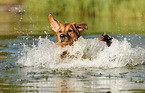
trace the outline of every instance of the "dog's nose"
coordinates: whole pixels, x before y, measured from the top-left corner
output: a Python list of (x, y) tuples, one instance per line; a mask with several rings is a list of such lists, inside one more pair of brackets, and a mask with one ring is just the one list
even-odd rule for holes
[(61, 34), (60, 37), (62, 38), (67, 36), (65, 34)]

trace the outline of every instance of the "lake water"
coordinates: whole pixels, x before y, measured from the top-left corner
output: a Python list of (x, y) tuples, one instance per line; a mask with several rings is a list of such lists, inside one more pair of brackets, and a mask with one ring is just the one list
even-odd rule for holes
[[(41, 16), (29, 14), (17, 14), (9, 12), (5, 12), (0, 14), (0, 53), (0, 93), (7, 93), (28, 92), (51, 93), (59, 92), (70, 93), (72, 92), (77, 93), (107, 93), (129, 93), (138, 92), (145, 93), (145, 43), (144, 28), (145, 24), (142, 18), (134, 19), (126, 19), (122, 20), (110, 18), (109, 19), (95, 18), (56, 17), (54, 18), (57, 19), (61, 22), (64, 23), (74, 22), (78, 23), (83, 22), (88, 24), (88, 30), (84, 31), (78, 41), (75, 42), (73, 46), (69, 46), (62, 48), (59, 46), (55, 45), (56, 39), (53, 32), (52, 32), (46, 15)], [(98, 39), (103, 32), (105, 32), (116, 38), (112, 43), (111, 47), (107, 47), (105, 43), (98, 40)], [(66, 50), (71, 54), (75, 56), (74, 58), (70, 58), (60, 59), (60, 54)], [(82, 54), (86, 54), (86, 58), (82, 59)]]

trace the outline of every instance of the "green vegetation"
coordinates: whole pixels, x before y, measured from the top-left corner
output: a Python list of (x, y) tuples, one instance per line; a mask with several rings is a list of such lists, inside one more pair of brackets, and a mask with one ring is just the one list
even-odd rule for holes
[(0, 0), (0, 3), (1, 5), (6, 4), (15, 4), (13, 3), (17, 4), (15, 3), (20, 3), (24, 1), (25, 0)]
[(144, 17), (145, 8), (144, 3), (145, 5), (145, 0), (42, 0), (26, 0), (24, 7), (26, 8), (26, 10), (34, 13), (41, 14), (45, 14), (52, 13), (58, 15), (78, 16), (93, 16), (110, 17), (114, 17), (121, 18), (119, 17), (131, 18)]
[[(105, 32), (108, 34), (134, 34), (145, 35), (145, 25), (144, 21), (145, 17), (144, 13), (145, 11), (145, 0), (9, 0), (9, 2), (3, 1), (5, 0), (0, 0), (0, 3), (4, 4), (5, 3), (14, 4), (14, 3), (22, 5), (22, 6), (26, 11), (26, 13), (22, 14), (17, 14), (10, 12), (4, 12), (0, 14), (0, 19), (2, 24), (0, 25), (1, 29), (0, 34), (1, 35), (0, 39), (9, 38), (7, 37), (16, 38), (20, 35), (32, 35), (37, 37), (38, 36), (44, 36), (48, 35), (53, 36), (55, 34), (50, 27), (50, 25), (48, 19), (48, 13), (52, 13), (54, 17), (54, 19), (58, 20), (62, 23), (74, 23), (72, 22), (81, 23), (87, 23), (89, 29), (84, 31), (81, 35), (96, 35), (100, 34), (100, 35)], [(14, 7), (16, 6), (11, 6)]]

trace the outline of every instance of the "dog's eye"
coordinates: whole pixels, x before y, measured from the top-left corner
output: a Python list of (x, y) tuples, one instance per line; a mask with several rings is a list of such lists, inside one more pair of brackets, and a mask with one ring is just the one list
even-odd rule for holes
[(59, 33), (63, 32), (61, 31), (60, 29)]
[(72, 32), (72, 30), (68, 30), (68, 32)]

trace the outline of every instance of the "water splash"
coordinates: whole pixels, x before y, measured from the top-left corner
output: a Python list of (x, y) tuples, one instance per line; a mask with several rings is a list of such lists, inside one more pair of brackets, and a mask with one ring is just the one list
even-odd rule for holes
[[(114, 39), (112, 44), (111, 47), (107, 47), (105, 43), (100, 41), (96, 38), (92, 39), (85, 39), (82, 37), (79, 38), (78, 41), (75, 42), (73, 46), (68, 46), (64, 48), (61, 47), (48, 39), (47, 38), (43, 39), (40, 36), (38, 43), (32, 43), (34, 44), (30, 46), (23, 44), (23, 47), (21, 51), (21, 56), (19, 56), (18, 63), (24, 66), (28, 66), (41, 67), (51, 69), (64, 69), (77, 68), (86, 67), (84, 68), (91, 67), (108, 68), (121, 67), (129, 65), (130, 66), (134, 66), (139, 64), (143, 64), (145, 59), (145, 49), (135, 46), (137, 47), (133, 48), (131, 46), (131, 42), (130, 44), (125, 37), (124, 40), (120, 41)], [(67, 51), (71, 57), (67, 57), (63, 59), (60, 58), (60, 54), (61, 55), (63, 51)], [(82, 57), (85, 55), (85, 58)]]

